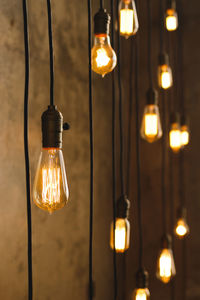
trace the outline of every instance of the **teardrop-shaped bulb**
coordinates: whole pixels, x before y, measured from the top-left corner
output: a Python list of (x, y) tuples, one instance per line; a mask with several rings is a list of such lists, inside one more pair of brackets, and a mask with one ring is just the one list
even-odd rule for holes
[(139, 26), (136, 8), (134, 0), (121, 0), (119, 4), (119, 15), (120, 31), (120, 35), (125, 36), (125, 38), (127, 38), (132, 35), (136, 34), (139, 28)]
[(110, 245), (111, 249), (114, 249), (114, 240), (115, 242), (115, 248), (116, 252), (121, 253), (125, 252), (129, 247), (130, 241), (130, 224), (127, 218), (118, 218), (116, 219), (115, 230), (115, 235), (114, 237), (113, 230), (113, 221), (111, 225), (110, 238)]
[(174, 153), (178, 153), (180, 150), (182, 146), (181, 137), (181, 135), (180, 124), (176, 122), (177, 123), (172, 123), (171, 126), (169, 134), (169, 141), (170, 147)]
[(185, 236), (189, 234), (189, 227), (187, 223), (185, 218), (179, 218), (177, 221), (177, 223), (175, 227), (175, 234), (180, 238), (184, 238)]
[(33, 201), (38, 207), (51, 213), (56, 210), (60, 209), (65, 206), (67, 202), (69, 197), (69, 193), (66, 174), (65, 167), (62, 150), (55, 148), (51, 148), (45, 149), (43, 148), (39, 159), (35, 179), (33, 189)]
[(150, 293), (148, 288), (137, 288), (139, 289), (135, 289), (135, 291), (133, 293), (132, 300), (149, 300), (150, 298)]
[(159, 87), (164, 89), (168, 89), (169, 88), (173, 85), (172, 72), (171, 68), (170, 66), (165, 64), (166, 65), (159, 65), (158, 70), (158, 79)]
[(164, 283), (168, 283), (171, 279), (172, 277), (176, 275), (176, 272), (174, 260), (172, 249), (166, 248), (165, 248), (161, 250), (158, 258), (157, 269), (157, 278), (161, 280)]
[(141, 128), (141, 137), (150, 143), (157, 141), (162, 135), (162, 130), (159, 111), (158, 105), (152, 104), (145, 106), (143, 117)]

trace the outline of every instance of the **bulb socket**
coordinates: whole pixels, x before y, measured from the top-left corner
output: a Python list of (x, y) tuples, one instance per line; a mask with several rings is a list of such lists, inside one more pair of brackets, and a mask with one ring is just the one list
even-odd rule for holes
[(116, 218), (121, 218), (123, 219), (128, 218), (129, 214), (130, 205), (130, 201), (128, 199), (126, 195), (122, 195), (118, 200), (117, 202), (116, 213)]
[(176, 10), (176, 1), (174, 0), (168, 0), (167, 3), (167, 9), (171, 9)]
[(63, 122), (63, 117), (61, 113), (57, 110), (56, 106), (52, 105), (50, 105), (47, 110), (43, 113), (41, 118), (42, 120), (42, 142), (43, 148), (62, 148), (62, 142)]
[(184, 207), (179, 207), (177, 210), (177, 218), (180, 219), (181, 218), (186, 219), (187, 217), (187, 209)]
[(140, 268), (136, 274), (136, 288), (139, 289), (143, 289), (148, 288), (149, 280), (149, 276), (147, 271), (143, 268), (141, 268), (141, 270)]
[(175, 112), (171, 114), (170, 117), (170, 123), (172, 124), (176, 123), (180, 124), (180, 114), (176, 112)]
[(110, 20), (110, 16), (106, 11), (105, 9), (101, 9), (95, 14), (94, 19), (94, 33), (95, 35), (102, 34), (109, 34)]
[(181, 115), (180, 122), (181, 126), (185, 126), (184, 125), (188, 126), (189, 124), (189, 120), (188, 116), (184, 115)]
[(160, 66), (165, 65), (169, 65), (169, 57), (167, 53), (161, 53), (159, 56), (159, 64)]
[(147, 105), (157, 105), (158, 103), (158, 93), (156, 89), (150, 88), (147, 92), (146, 96), (147, 98)]
[(166, 234), (162, 236), (161, 241), (161, 248), (164, 249), (171, 249), (172, 247), (172, 239), (171, 235), (167, 234)]

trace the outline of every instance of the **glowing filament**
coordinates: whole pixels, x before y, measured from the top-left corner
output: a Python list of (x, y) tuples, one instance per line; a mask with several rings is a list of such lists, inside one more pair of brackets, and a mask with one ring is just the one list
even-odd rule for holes
[(161, 255), (159, 259), (159, 264), (160, 274), (159, 274), (163, 281), (163, 282), (167, 283), (170, 279), (172, 274), (172, 261), (170, 253), (168, 249), (164, 249), (161, 254)]
[(171, 85), (171, 76), (169, 72), (163, 72), (161, 75), (161, 84), (163, 89), (168, 89)]
[(177, 29), (178, 25), (178, 19), (176, 11), (175, 11), (172, 9), (168, 9), (166, 13), (166, 27), (168, 31), (173, 31)]
[(47, 169), (43, 168), (42, 171), (42, 202), (45, 203), (52, 205), (52, 204), (61, 202), (60, 201), (60, 168), (49, 168)]
[(115, 229), (115, 247), (118, 251), (122, 250), (121, 251), (125, 249), (126, 237), (126, 231), (125, 227), (119, 227)]
[(187, 224), (184, 219), (179, 219), (177, 223), (177, 225), (175, 230), (176, 234), (180, 237), (184, 237), (189, 231), (189, 228)]
[(121, 9), (120, 12), (120, 31), (123, 35), (127, 35), (128, 36), (132, 34), (133, 34), (133, 29), (134, 11), (131, 9)]
[(180, 149), (182, 145), (181, 144), (181, 134), (180, 130), (176, 129), (178, 130), (173, 130), (173, 128), (170, 132), (170, 147), (171, 147), (173, 151), (178, 152)]
[(110, 60), (110, 59), (107, 54), (106, 50), (102, 48), (100, 48), (97, 50), (97, 54), (96, 61), (97, 67), (101, 67), (99, 68), (107, 66)]
[(135, 300), (147, 300), (148, 298), (146, 297), (148, 297), (145, 290), (143, 289), (138, 289), (136, 293), (136, 295)]
[(157, 135), (158, 131), (158, 122), (157, 115), (155, 114), (145, 114), (145, 135), (148, 136), (153, 137)]
[(182, 132), (181, 130), (181, 144), (184, 146), (188, 144), (189, 142), (189, 132), (187, 130), (183, 130)]

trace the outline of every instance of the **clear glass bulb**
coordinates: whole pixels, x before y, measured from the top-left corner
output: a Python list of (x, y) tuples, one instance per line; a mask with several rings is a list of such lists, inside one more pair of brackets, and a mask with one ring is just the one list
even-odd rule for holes
[(178, 17), (177, 13), (174, 9), (170, 8), (171, 9), (167, 9), (165, 17), (165, 25), (167, 30), (170, 31), (175, 31), (178, 27)]
[(125, 36), (125, 38), (127, 38), (132, 35), (136, 34), (139, 28), (139, 26), (136, 8), (134, 0), (121, 0), (119, 4), (120, 31), (120, 35)]
[[(129, 247), (130, 241), (130, 224), (128, 220), (128, 219), (117, 218), (116, 220), (115, 231), (115, 246), (116, 252), (121, 253), (125, 252)], [(113, 250), (114, 248), (114, 242), (113, 225), (113, 221), (111, 225), (110, 238), (110, 246)]]
[(150, 293), (148, 288), (141, 289), (141, 288), (139, 289), (135, 289), (135, 292), (134, 290), (132, 300), (149, 300), (150, 298)]
[(182, 146), (181, 138), (181, 134), (180, 125), (177, 123), (173, 123), (171, 126), (171, 128), (169, 134), (169, 141), (170, 147), (174, 153), (178, 153), (180, 150)]
[(171, 249), (165, 248), (166, 249), (162, 249), (159, 255), (157, 267), (157, 278), (161, 280), (164, 283), (168, 283), (171, 279), (172, 277), (176, 275), (176, 272), (174, 260), (173, 253)]
[(61, 149), (53, 148), (49, 148), (47, 149), (43, 148), (39, 159), (35, 179), (33, 189), (33, 200), (36, 205), (40, 208), (49, 212), (50, 213), (63, 207), (66, 205), (69, 195), (67, 180), (65, 169), (64, 161), (62, 151)]
[(182, 127), (181, 125), (181, 142), (182, 146), (186, 146), (189, 142), (189, 137), (190, 139), (189, 134), (189, 129), (187, 125), (183, 125)]
[(173, 85), (172, 72), (172, 71), (169, 65), (163, 64), (165, 65), (159, 65), (158, 70), (158, 79), (159, 87), (164, 89), (168, 89), (169, 88)]
[(162, 129), (160, 119), (159, 109), (157, 105), (152, 104), (150, 105), (146, 105), (144, 111), (141, 129), (141, 137), (146, 140), (150, 143), (154, 142), (159, 139), (162, 135)]
[(182, 238), (186, 236), (188, 233), (189, 235), (189, 227), (185, 219), (183, 218), (179, 218), (176, 225), (175, 230), (176, 235), (180, 238)]
[(95, 72), (99, 74), (103, 77), (114, 69), (117, 63), (117, 58), (115, 52), (112, 48), (110, 44), (110, 37), (106, 34), (100, 34), (95, 36), (93, 49), (92, 47), (92, 70)]

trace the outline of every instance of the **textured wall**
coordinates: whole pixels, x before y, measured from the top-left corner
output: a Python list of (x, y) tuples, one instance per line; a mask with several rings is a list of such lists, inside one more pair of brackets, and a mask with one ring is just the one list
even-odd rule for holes
[[(64, 134), (63, 148), (70, 191), (70, 201), (64, 209), (50, 216), (33, 205), (33, 251), (34, 299), (41, 300), (87, 298), (88, 273), (89, 173), (88, 95), (87, 25), (87, 1), (61, 1), (52, 1), (55, 54), (55, 100), (66, 121), (70, 123), (72, 129)], [(23, 112), (24, 66), (23, 30), (21, 1), (9, 1), (1, 0), (0, 5), (0, 80), (1, 108), (0, 113), (1, 127), (0, 142), (1, 146), (0, 165), (0, 197), (1, 201), (0, 220), (0, 255), (1, 259), (0, 270), (0, 297), (5, 300), (27, 299), (27, 264), (26, 249), (27, 235), (24, 161), (23, 150)], [(111, 139), (111, 111), (110, 74), (103, 80), (94, 74), (94, 107), (95, 177), (94, 238), (94, 276), (96, 283), (96, 299), (112, 299), (113, 292), (112, 285), (112, 254), (109, 248), (109, 227), (112, 216)], [(199, 196), (200, 192), (199, 177), (199, 141), (198, 126), (200, 106), (200, 91), (198, 86), (199, 50), (199, 0), (194, 0), (189, 4), (184, 0), (185, 28), (184, 49), (185, 53), (184, 72), (186, 80), (185, 93), (189, 112), (190, 110), (192, 135), (191, 149), (186, 152), (187, 164), (187, 196), (191, 234), (188, 240), (189, 254), (188, 272), (189, 276), (188, 289), (188, 299), (195, 300), (200, 298), (200, 266), (199, 252), (200, 242), (198, 230), (199, 226)], [(33, 182), (37, 162), (41, 148), (40, 116), (49, 103), (49, 79), (46, 1), (29, 1), (31, 67), (30, 90), (30, 145), (31, 177)], [(142, 194), (144, 206), (143, 217), (145, 244), (145, 264), (150, 273), (150, 288), (154, 299), (169, 299), (170, 289), (160, 284), (154, 277), (155, 263), (161, 230), (161, 199), (160, 186), (161, 142), (151, 145), (141, 142), (142, 166)], [(134, 277), (137, 267), (137, 231), (135, 149), (135, 127), (133, 122), (131, 196), (132, 203), (131, 213), (132, 229), (132, 242), (127, 257), (127, 294), (129, 295), (134, 286)], [(146, 70), (146, 17), (145, 4), (143, 3), (140, 10), (141, 29), (140, 34), (140, 78), (140, 95), (141, 103), (140, 108), (142, 113), (147, 85)], [(128, 68), (126, 58), (130, 43), (123, 41), (123, 93), (127, 115), (128, 94), (127, 90)], [(154, 49), (153, 53), (154, 67), (157, 63), (158, 39), (158, 0), (154, 4)], [(119, 258), (119, 293), (123, 287), (122, 276), (123, 262)], [(178, 275), (181, 271), (180, 256), (180, 243), (176, 243)], [(180, 295), (181, 277), (177, 278), (177, 295)], [(175, 173), (175, 187), (178, 182)], [(174, 160), (174, 167), (178, 162)]]

